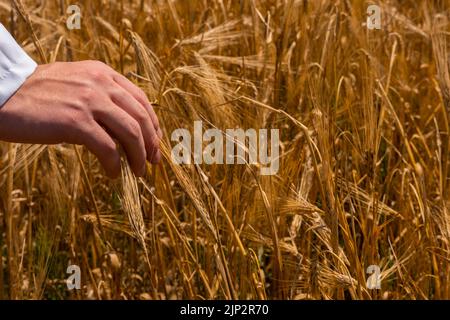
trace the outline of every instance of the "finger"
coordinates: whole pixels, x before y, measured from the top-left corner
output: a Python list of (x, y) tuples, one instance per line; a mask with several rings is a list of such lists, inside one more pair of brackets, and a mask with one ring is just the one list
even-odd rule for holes
[(149, 115), (138, 101), (127, 91), (120, 86), (116, 85), (115, 91), (111, 93), (111, 98), (114, 103), (120, 107), (135, 119), (139, 124), (141, 128), (146, 148), (147, 160), (153, 163), (157, 163), (157, 154), (159, 151), (159, 138), (152, 123), (151, 119)]
[(94, 120), (93, 123), (90, 127), (86, 136), (84, 143), (87, 148), (95, 155), (105, 170), (107, 175), (112, 178), (116, 178), (120, 173), (120, 155), (116, 144), (109, 134), (97, 123)]
[(135, 85), (129, 80), (121, 74), (115, 74), (113, 77), (114, 81), (127, 91), (143, 106), (150, 116), (155, 130), (161, 140), (162, 137), (162, 130), (161, 130), (158, 118), (153, 108), (146, 95), (139, 87)]
[(116, 105), (110, 102), (109, 101), (108, 107), (102, 108), (96, 111), (94, 115), (96, 121), (103, 125), (113, 137), (117, 139), (125, 151), (131, 168), (137, 176), (142, 176), (145, 172), (146, 153), (145, 144), (140, 125), (133, 117)]

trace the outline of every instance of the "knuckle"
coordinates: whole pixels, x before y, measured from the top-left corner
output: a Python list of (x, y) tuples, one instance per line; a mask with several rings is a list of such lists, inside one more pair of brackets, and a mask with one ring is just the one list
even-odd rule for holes
[(73, 117), (71, 117), (72, 126), (75, 127), (80, 128), (80, 132), (83, 133), (85, 133), (89, 128), (91, 126), (92, 120), (90, 116), (87, 112), (79, 112)]
[(160, 130), (160, 126), (159, 121), (157, 117), (155, 117), (154, 124), (155, 129), (156, 131)]
[(152, 116), (153, 124), (156, 130), (157, 130), (161, 127), (160, 126), (159, 120), (157, 116), (152, 109), (151, 113), (152, 111), (154, 115), (153, 118)]
[(137, 94), (140, 99), (144, 102), (147, 102), (148, 104), (148, 99), (146, 94), (145, 93), (140, 87), (136, 86), (137, 88)]
[(94, 137), (95, 130), (94, 132), (95, 122), (91, 120), (90, 120), (82, 124), (80, 124), (78, 125), (78, 129), (79, 135), (85, 139), (94, 140), (92, 141), (96, 140), (95, 135)]
[(99, 69), (94, 69), (90, 71), (90, 75), (93, 81), (98, 82), (104, 82), (107, 80), (107, 76), (106, 76), (105, 72)]
[(100, 67), (100, 68), (105, 66), (106, 65), (102, 62), (98, 60), (87, 60), (87, 63), (92, 66), (96, 67)]
[(112, 143), (109, 143), (105, 142), (102, 147), (103, 150), (102, 151), (107, 158), (111, 160), (114, 160), (116, 157), (117, 153), (117, 149), (115, 144), (111, 142)]
[(159, 138), (157, 135), (154, 135), (151, 140), (151, 146), (154, 148), (159, 148), (160, 139)]
[(72, 103), (71, 107), (70, 112), (66, 118), (65, 119), (65, 123), (70, 127), (77, 127), (77, 128), (90, 122), (91, 118), (91, 115), (85, 105), (86, 104), (79, 102), (81, 101), (77, 101), (73, 103)]
[(93, 78), (102, 80), (106, 78), (106, 75), (110, 69), (111, 68), (104, 63), (100, 61), (96, 60), (88, 60), (87, 62), (86, 60), (85, 68), (88, 74)]
[(84, 102), (83, 104), (83, 99), (74, 99), (74, 100), (70, 102), (68, 110), (69, 110), (71, 115), (70, 118), (77, 118), (83, 117), (87, 114)]
[(148, 122), (150, 120), (147, 112), (141, 108), (140, 107), (136, 113), (136, 120), (140, 123), (142, 124)]
[(130, 120), (127, 126), (127, 133), (130, 139), (136, 140), (140, 140), (142, 137), (140, 126), (138, 122), (134, 120)]
[(160, 125), (158, 117), (155, 112), (155, 109), (154, 111), (153, 105), (150, 104), (150, 112), (152, 112), (154, 116), (152, 117), (153, 119), (153, 123), (156, 130), (158, 130), (160, 127)]
[(81, 100), (82, 103), (88, 103), (94, 100), (95, 97), (97, 93), (96, 92), (94, 89), (88, 86), (86, 86), (79, 91), (79, 96)]

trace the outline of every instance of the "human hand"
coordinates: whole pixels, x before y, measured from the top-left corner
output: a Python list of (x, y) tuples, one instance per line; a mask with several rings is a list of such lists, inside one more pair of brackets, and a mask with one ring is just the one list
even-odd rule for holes
[(146, 159), (152, 163), (157, 163), (160, 159), (159, 142), (162, 136), (157, 117), (144, 92), (123, 76), (99, 61), (83, 61), (79, 62), (59, 62), (38, 66), (36, 70), (19, 89), (0, 109), (0, 140), (19, 143), (46, 144), (71, 143), (85, 146), (94, 153), (110, 177), (117, 177), (120, 172), (120, 155), (114, 138), (118, 141), (125, 151), (131, 168), (136, 175), (141, 176), (145, 173), (145, 165)]

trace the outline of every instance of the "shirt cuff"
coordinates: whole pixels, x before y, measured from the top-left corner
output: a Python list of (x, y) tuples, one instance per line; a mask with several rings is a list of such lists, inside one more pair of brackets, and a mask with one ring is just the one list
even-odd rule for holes
[(0, 108), (4, 105), (7, 100), (18, 90), (25, 81), (35, 70), (37, 66), (36, 62), (30, 58), (24, 50), (18, 45), (14, 39), (4, 27), (1, 23), (0, 26)]

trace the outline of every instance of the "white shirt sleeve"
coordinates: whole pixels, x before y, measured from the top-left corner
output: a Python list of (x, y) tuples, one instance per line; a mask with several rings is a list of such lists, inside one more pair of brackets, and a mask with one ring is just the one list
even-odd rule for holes
[(37, 66), (36, 62), (32, 60), (16, 42), (2, 24), (0, 24), (0, 108), (20, 87), (29, 76), (33, 73)]

